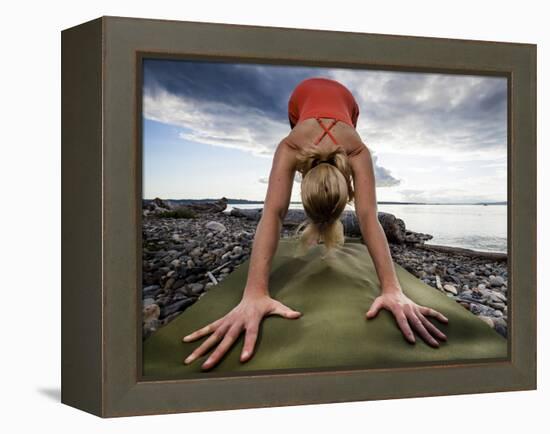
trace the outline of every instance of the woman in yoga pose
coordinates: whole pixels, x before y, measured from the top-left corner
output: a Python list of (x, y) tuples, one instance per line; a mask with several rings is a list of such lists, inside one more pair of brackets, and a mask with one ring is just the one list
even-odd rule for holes
[(207, 335), (211, 335), (183, 361), (188, 364), (207, 353), (214, 345), (218, 346), (201, 366), (205, 371), (216, 365), (244, 331), (245, 336), (240, 358), (243, 363), (252, 357), (261, 321), (268, 315), (278, 315), (288, 319), (297, 319), (303, 314), (270, 297), (268, 283), (272, 258), (277, 249), (283, 220), (287, 213), (296, 171), (302, 173), (301, 196), (307, 219), (297, 230), (297, 235), (305, 224), (305, 229), (299, 234), (301, 247), (306, 248), (322, 241), (328, 251), (342, 244), (344, 240), (343, 226), (339, 219), (346, 205), (353, 201), (361, 232), (376, 269), (381, 291), (366, 313), (366, 319), (373, 319), (382, 308), (392, 313), (400, 330), (408, 342), (415, 343), (415, 332), (433, 348), (447, 337), (426, 317), (432, 317), (446, 324), (447, 318), (434, 309), (417, 304), (404, 294), (396, 274), (385, 234), (378, 220), (374, 171), (370, 152), (356, 131), (359, 108), (351, 92), (338, 81), (321, 77), (311, 77), (297, 84), (288, 102), (288, 112), (291, 131), (277, 146), (273, 160), (262, 215), (257, 227), (251, 253), (248, 276), (241, 301), (226, 315), (184, 337), (183, 342), (192, 342)]

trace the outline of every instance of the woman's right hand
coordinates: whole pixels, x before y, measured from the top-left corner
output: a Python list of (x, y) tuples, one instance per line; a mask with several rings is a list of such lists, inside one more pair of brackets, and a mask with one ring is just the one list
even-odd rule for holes
[(271, 315), (278, 315), (288, 319), (295, 319), (301, 316), (300, 312), (293, 310), (267, 295), (244, 295), (239, 304), (223, 317), (188, 335), (183, 338), (183, 342), (191, 342), (211, 333), (211, 335), (185, 359), (184, 363), (189, 364), (206, 353), (212, 346), (217, 344), (217, 347), (202, 365), (202, 369), (206, 370), (213, 367), (231, 347), (238, 338), (243, 330), (245, 331), (245, 339), (240, 359), (241, 363), (249, 360), (253, 352), (260, 324), (264, 317)]

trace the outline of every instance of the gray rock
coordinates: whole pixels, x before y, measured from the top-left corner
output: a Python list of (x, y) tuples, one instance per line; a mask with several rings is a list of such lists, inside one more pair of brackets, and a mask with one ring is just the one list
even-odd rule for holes
[(166, 282), (164, 286), (164, 289), (171, 289), (176, 280), (175, 278), (169, 278)]
[(493, 320), (495, 324), (495, 330), (500, 334), (505, 337), (507, 337), (507, 325), (506, 321), (502, 318), (495, 318)]
[(156, 304), (149, 304), (143, 308), (142, 315), (143, 322), (149, 322), (158, 319), (160, 315), (161, 311), (160, 307)]
[(500, 276), (490, 276), (489, 278), (489, 282), (492, 287), (499, 287), (503, 286), (504, 282), (504, 279)]
[(227, 252), (223, 254), (221, 258), (223, 262), (224, 261), (226, 260), (229, 259), (232, 254), (231, 252)]
[(458, 293), (458, 292), (455, 286), (451, 284), (446, 284), (442, 286), (445, 291), (454, 295), (457, 295)]
[(175, 312), (179, 312), (184, 310), (187, 307), (192, 304), (193, 304), (193, 300), (188, 298), (185, 299), (181, 300), (180, 300), (165, 306), (162, 310), (161, 314), (162, 318), (165, 318)]
[(143, 290), (143, 297), (153, 296), (154, 295), (160, 290), (160, 286), (158, 285), (149, 285), (151, 286), (144, 287)]
[(145, 298), (143, 301), (143, 307), (146, 307), (150, 305), (155, 304), (155, 299), (153, 298)]
[(212, 231), (220, 233), (221, 232), (223, 232), (227, 230), (225, 226), (221, 223), (216, 221), (210, 221), (204, 226), (208, 229)]
[(195, 258), (200, 256), (201, 254), (202, 256), (202, 251), (203, 249), (201, 247), (197, 246), (189, 253), (190, 256)]
[(189, 291), (193, 294), (200, 294), (204, 289), (204, 284), (198, 283), (192, 283), (188, 285), (188, 287)]

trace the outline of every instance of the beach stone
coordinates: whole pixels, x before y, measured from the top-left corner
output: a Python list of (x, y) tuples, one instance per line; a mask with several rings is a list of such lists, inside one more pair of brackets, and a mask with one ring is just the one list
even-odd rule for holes
[(160, 315), (160, 307), (156, 304), (153, 303), (148, 305), (144, 307), (142, 312), (143, 316), (143, 322), (150, 322), (150, 321), (158, 319)]
[(154, 320), (143, 323), (143, 329), (142, 333), (144, 339), (148, 337), (157, 330), (162, 325), (160, 321), (158, 320)]
[(458, 292), (455, 286), (451, 284), (445, 284), (443, 287), (443, 288), (445, 291), (454, 295), (457, 295), (458, 293)]
[(166, 305), (162, 311), (162, 317), (166, 317), (176, 312), (179, 312), (184, 310), (185, 308), (193, 303), (193, 299), (185, 298), (187, 299), (179, 300), (177, 301), (168, 305)]
[(171, 289), (176, 290), (177, 290), (185, 285), (185, 280), (183, 279), (180, 279), (176, 280), (174, 284), (173, 284)]
[(202, 253), (202, 248), (198, 246), (192, 249), (189, 255), (194, 258), (199, 257)]
[(462, 284), (462, 280), (461, 282), (460, 278), (455, 275), (449, 275), (447, 276), (451, 281), (452, 279), (457, 286), (463, 285)]
[(424, 271), (429, 274), (435, 274), (436, 270), (436, 266), (434, 265), (432, 265), (424, 264)]
[(188, 287), (189, 291), (193, 294), (198, 294), (202, 292), (204, 288), (204, 285), (200, 283), (192, 283), (188, 285)]
[(504, 303), (508, 302), (507, 301), (507, 297), (503, 294), (499, 292), (494, 291), (492, 295), (493, 299), (496, 301), (500, 301)]
[(489, 278), (489, 282), (492, 287), (498, 287), (503, 286), (504, 282), (504, 279), (500, 276), (490, 276)]
[(227, 230), (225, 226), (221, 223), (216, 221), (210, 221), (204, 226), (208, 229), (215, 232), (223, 232)]
[(188, 298), (184, 293), (178, 291), (178, 292), (175, 293), (172, 299), (172, 301), (176, 301), (181, 300)]
[(416, 274), (418, 278), (424, 279), (427, 275), (427, 273), (423, 270), (419, 270)]
[(470, 311), (476, 315), (493, 316), (492, 313), (495, 311), (489, 307), (479, 303), (472, 303), (474, 302), (470, 303)]
[(143, 306), (144, 308), (150, 305), (155, 304), (155, 299), (153, 298), (147, 298), (143, 299)]
[(493, 320), (495, 324), (495, 330), (500, 334), (505, 337), (507, 337), (507, 325), (506, 321), (502, 318), (495, 318)]
[(231, 255), (232, 257), (232, 252), (230, 251), (225, 253), (221, 256), (222, 261), (226, 261), (226, 260), (230, 259)]
[(159, 285), (151, 285), (143, 288), (143, 296), (145, 297), (149, 296), (154, 295), (159, 291), (160, 287)]

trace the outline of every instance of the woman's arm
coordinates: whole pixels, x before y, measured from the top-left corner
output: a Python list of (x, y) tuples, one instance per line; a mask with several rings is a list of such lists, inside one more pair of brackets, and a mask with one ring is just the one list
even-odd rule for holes
[(391, 254), (385, 233), (378, 219), (374, 169), (371, 154), (365, 145), (362, 149), (348, 159), (352, 168), (355, 194), (355, 209), (363, 238), (375, 266), (381, 287), (381, 294), (375, 300), (366, 315), (368, 319), (374, 318), (380, 309), (385, 308), (392, 312), (402, 332), (409, 342), (414, 343), (415, 339), (412, 327), (428, 343), (435, 347), (440, 346), (436, 338), (443, 340), (447, 337), (429, 321), (425, 316), (432, 316), (445, 323), (447, 319), (440, 313), (430, 308), (418, 305), (408, 298), (403, 292), (396, 274)]
[(282, 224), (289, 207), (295, 173), (295, 152), (282, 141), (275, 151), (261, 218), (256, 229), (251, 255), (249, 271), (244, 295), (269, 295), (268, 282), (272, 258), (278, 246)]
[(283, 141), (277, 147), (274, 156), (261, 218), (257, 226), (252, 248), (247, 280), (240, 303), (223, 317), (184, 337), (185, 342), (194, 341), (208, 334), (213, 333), (183, 361), (188, 364), (202, 356), (217, 344), (217, 347), (203, 364), (202, 369), (209, 369), (216, 365), (223, 356), (232, 346), (244, 329), (245, 339), (240, 359), (243, 363), (252, 356), (258, 333), (260, 324), (264, 317), (270, 315), (278, 315), (291, 320), (300, 317), (301, 313), (293, 310), (269, 296), (268, 283), (272, 259), (278, 245), (282, 223), (289, 206), (295, 171), (295, 153)]

